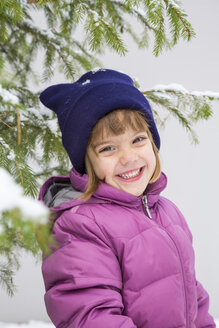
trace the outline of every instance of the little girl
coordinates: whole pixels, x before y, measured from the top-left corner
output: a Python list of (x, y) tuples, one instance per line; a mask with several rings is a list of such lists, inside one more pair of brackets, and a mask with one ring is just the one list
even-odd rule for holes
[(51, 254), (43, 259), (42, 269), (46, 290), (45, 301), (48, 314), (57, 328), (183, 328), (216, 327), (213, 319), (208, 312), (209, 298), (207, 293), (196, 279), (194, 265), (194, 253), (192, 245), (192, 235), (183, 216), (177, 207), (169, 200), (159, 195), (167, 186), (167, 177), (161, 170), (159, 157), (160, 139), (149, 103), (141, 92), (134, 87), (132, 79), (127, 75), (113, 70), (101, 69), (87, 73), (74, 83), (53, 85), (45, 90), (40, 96), (42, 103), (57, 114), (62, 136), (62, 141), (73, 166), (69, 176), (52, 177), (45, 182), (40, 191), (40, 198), (55, 213), (53, 221), (52, 234), (56, 242)]

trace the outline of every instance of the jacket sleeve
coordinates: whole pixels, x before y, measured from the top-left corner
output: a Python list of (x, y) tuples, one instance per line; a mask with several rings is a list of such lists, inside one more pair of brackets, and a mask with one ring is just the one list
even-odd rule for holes
[(57, 246), (48, 257), (44, 258), (42, 266), (42, 271), (46, 290), (45, 297), (45, 302), (48, 314), (55, 326), (65, 328), (108, 328), (135, 328), (136, 326), (130, 318), (122, 314), (123, 308), (123, 304), (122, 297), (120, 292), (122, 288), (122, 280), (119, 262), (108, 241), (93, 219), (77, 213), (66, 212), (58, 219), (54, 225), (52, 233), (57, 243)]
[[(208, 313), (209, 309), (209, 296), (207, 292), (203, 287), (200, 282), (195, 279), (196, 283), (197, 297), (198, 308), (197, 309), (197, 316), (195, 322), (197, 328), (214, 328), (217, 326), (216, 325), (212, 316)], [(191, 243), (193, 242), (193, 238), (192, 234), (184, 217), (177, 207), (178, 212), (179, 212), (183, 228), (186, 233), (191, 241)]]
[(195, 323), (197, 328), (211, 327), (214, 328), (216, 327), (216, 325), (214, 321), (212, 316), (208, 313), (209, 305), (209, 296), (208, 294), (201, 284), (201, 283), (196, 280), (197, 291), (198, 307), (198, 312), (197, 317)]

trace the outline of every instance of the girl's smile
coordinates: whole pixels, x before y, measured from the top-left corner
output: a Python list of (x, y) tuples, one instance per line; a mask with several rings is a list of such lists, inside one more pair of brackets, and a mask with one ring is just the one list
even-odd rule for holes
[(121, 174), (119, 174), (116, 176), (122, 180), (122, 181), (129, 182), (136, 181), (141, 178), (141, 177), (143, 173), (144, 167), (142, 167), (136, 170), (132, 170), (125, 172)]
[(142, 195), (148, 184), (154, 172), (156, 165), (156, 159), (151, 142), (146, 131), (135, 131), (130, 128), (127, 128), (124, 134), (118, 135), (114, 135), (108, 136), (101, 141), (101, 142), (88, 147), (88, 156), (95, 172), (99, 179), (116, 188), (132, 194), (136, 196)]

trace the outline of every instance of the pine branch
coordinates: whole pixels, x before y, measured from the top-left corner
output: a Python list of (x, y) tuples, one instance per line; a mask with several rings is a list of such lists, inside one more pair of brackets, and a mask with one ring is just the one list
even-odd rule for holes
[(193, 37), (195, 37), (195, 33), (194, 30), (191, 25), (185, 18), (187, 16), (184, 10), (182, 10), (176, 0), (164, 0), (166, 5), (167, 11), (169, 17), (170, 27), (170, 32), (172, 36), (172, 44), (175, 45), (179, 39), (180, 35), (182, 36), (184, 40), (188, 40), (188, 41)]
[(20, 251), (24, 250), (31, 253), (34, 257), (39, 257), (41, 253), (40, 249), (44, 251), (46, 255), (51, 251), (48, 247), (49, 244), (55, 244), (49, 232), (49, 226), (40, 224), (31, 220), (24, 220), (20, 210), (16, 209), (12, 209), (14, 210), (3, 211), (0, 216), (0, 227), (1, 231), (0, 236), (0, 255), (1, 259), (0, 266), (0, 285), (5, 288), (9, 296), (13, 296), (16, 289), (14, 282), (14, 278), (15, 272), (19, 269), (20, 265), (19, 263)]
[[(170, 115), (174, 115), (174, 117), (178, 119), (179, 123), (190, 133), (191, 139), (194, 144), (198, 144), (198, 140), (197, 136), (192, 128), (192, 126), (200, 120), (205, 119), (206, 120), (213, 115), (210, 101), (215, 100), (219, 100), (219, 93), (207, 92), (196, 92), (198, 91), (190, 92), (179, 85), (173, 84), (169, 86), (159, 85), (148, 91), (144, 91), (143, 93), (151, 102), (153, 111), (159, 107), (161, 109), (160, 114), (156, 115), (158, 125), (164, 126), (164, 123)], [(168, 112), (166, 117), (162, 118), (164, 112)]]
[[(9, 1), (4, 0), (2, 7), (2, 26), (0, 40), (0, 44), (2, 51), (2, 58), (0, 55), (0, 67), (4, 68), (6, 64), (25, 87), (29, 78), (37, 78), (38, 74), (33, 71), (32, 67), (36, 54), (40, 48), (45, 49), (44, 69), (41, 78), (45, 81), (51, 78), (54, 71), (53, 67), (58, 64), (58, 68), (64, 73), (67, 79), (74, 80), (76, 73), (75, 66), (80, 76), (80, 70), (92, 66), (96, 60), (95, 53), (101, 54), (106, 46), (122, 56), (128, 51), (122, 37), (122, 33), (129, 33), (139, 47), (148, 47), (149, 34), (154, 35), (154, 55), (158, 56), (164, 49), (169, 49), (182, 37), (187, 40), (194, 36), (194, 32), (181, 5), (173, 0), (160, 0), (156, 2), (151, 0), (119, 1), (102, 0), (94, 1), (89, 0), (71, 1), (30, 1), (12, 0), (11, 14), (8, 13)], [(43, 10), (48, 27), (44, 30), (36, 26), (33, 22), (29, 11), (31, 7), (37, 10)], [(142, 38), (139, 38), (133, 27), (130, 27), (128, 16), (136, 19), (142, 27)], [(73, 33), (79, 23), (87, 34), (83, 40), (74, 40)], [(78, 54), (78, 43), (84, 44), (82, 51)], [(172, 40), (167, 37), (168, 23)], [(170, 22), (164, 20), (166, 15)], [(90, 54), (87, 47), (91, 50)]]
[(13, 296), (16, 290), (16, 287), (13, 281), (13, 277), (15, 273), (15, 270), (19, 269), (17, 268), (13, 268), (12, 270), (11, 264), (7, 263), (8, 264), (2, 263), (0, 263), (0, 284), (2, 287), (2, 288), (6, 289), (6, 291), (9, 296)]

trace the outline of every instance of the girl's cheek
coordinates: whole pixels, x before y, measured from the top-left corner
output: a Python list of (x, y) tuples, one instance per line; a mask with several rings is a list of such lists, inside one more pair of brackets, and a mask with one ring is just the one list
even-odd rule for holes
[(105, 177), (105, 172), (104, 167), (106, 167), (106, 163), (104, 166), (104, 164), (101, 160), (97, 160), (94, 164), (94, 169), (96, 174), (100, 180), (103, 180)]
[(100, 180), (104, 180), (105, 179), (105, 175), (103, 171), (101, 169), (97, 170), (99, 171), (98, 174), (98, 176)]

